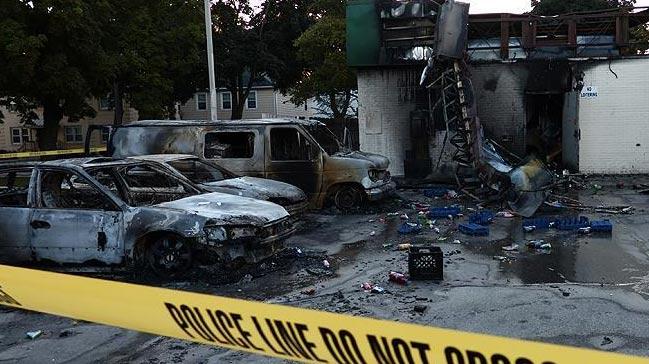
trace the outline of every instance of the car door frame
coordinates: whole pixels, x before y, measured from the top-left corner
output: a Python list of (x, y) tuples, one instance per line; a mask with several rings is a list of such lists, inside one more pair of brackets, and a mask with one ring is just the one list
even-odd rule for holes
[[(31, 173), (27, 188), (27, 202), (25, 207), (14, 207), (8, 206), (0, 207), (3, 211), (0, 215), (1, 222), (11, 224), (12, 229), (0, 229), (0, 233), (2, 234), (2, 238), (8, 241), (6, 245), (0, 242), (0, 262), (12, 263), (29, 261), (32, 257), (30, 239), (30, 229), (28, 223), (30, 221), (33, 204), (32, 205), (33, 187), (35, 182), (36, 166), (27, 164), (19, 164), (7, 168), (1, 171), (9, 173), (12, 171), (31, 168)], [(13, 244), (8, 240), (17, 239)]]
[[(309, 133), (300, 126), (295, 124), (278, 124), (276, 125), (267, 125), (265, 132), (265, 138), (266, 143), (265, 150), (266, 157), (265, 174), (265, 178), (279, 180), (296, 186), (302, 189), (308, 195), (312, 202), (316, 201), (322, 192), (323, 181), (324, 177), (324, 156), (325, 152)], [(312, 149), (317, 151), (317, 155), (312, 157), (311, 160), (291, 160), (277, 161), (273, 160), (272, 151), (272, 139), (271, 134), (273, 129), (294, 129), (304, 138), (308, 141)], [(298, 180), (293, 179), (277, 178), (277, 174), (290, 173), (282, 170), (282, 164), (286, 166), (295, 166), (304, 168), (306, 165), (307, 171), (313, 174), (312, 181), (305, 181), (305, 184), (300, 184)], [(309, 187), (304, 188), (308, 183)]]
[[(124, 203), (113, 195), (86, 173), (79, 169), (56, 166), (36, 166), (32, 177), (33, 185), (31, 199), (31, 210), (28, 227), (32, 256), (38, 260), (45, 259), (61, 263), (84, 263), (90, 261), (97, 261), (107, 264), (122, 264), (126, 256), (126, 252), (124, 240), (124, 225), (125, 207)], [(113, 210), (48, 208), (44, 207), (42, 199), (42, 176), (49, 171), (69, 173), (81, 178), (114, 206)], [(39, 230), (49, 230), (49, 228), (39, 228), (32, 225), (40, 220), (46, 212), (51, 212), (53, 217), (63, 219), (70, 218), (72, 214), (93, 216), (93, 222), (97, 221), (96, 215), (99, 215), (98, 226), (96, 232), (96, 244), (90, 240), (86, 242), (80, 241), (81, 235), (71, 246), (49, 247), (40, 245)], [(63, 224), (73, 227), (78, 235), (83, 224), (64, 220)], [(102, 243), (102, 232), (105, 239)], [(112, 231), (105, 231), (108, 227)], [(89, 231), (93, 229), (86, 227)], [(91, 252), (96, 249), (96, 253)]]

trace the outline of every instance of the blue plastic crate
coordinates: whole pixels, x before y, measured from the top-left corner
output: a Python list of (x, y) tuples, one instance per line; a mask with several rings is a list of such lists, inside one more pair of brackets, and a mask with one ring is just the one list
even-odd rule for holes
[(556, 223), (557, 229), (564, 231), (572, 231), (590, 227), (591, 225), (589, 219), (586, 217), (580, 216), (582, 217), (575, 217), (559, 218)]
[(469, 222), (473, 224), (482, 225), (488, 225), (492, 223), (495, 216), (495, 214), (493, 211), (485, 210), (486, 211), (481, 211), (473, 214), (469, 216)]
[(591, 228), (593, 232), (612, 232), (613, 228), (613, 224), (608, 220), (600, 220), (598, 221), (592, 221), (591, 224)]
[(398, 231), (400, 234), (404, 235), (417, 234), (421, 232), (423, 227), (419, 224), (407, 223), (403, 223), (405, 224), (402, 224)]
[(447, 218), (445, 217), (452, 216), (456, 216), (460, 214), (461, 212), (460, 208), (452, 207), (445, 207), (443, 208), (432, 208), (429, 210), (428, 217), (432, 219)]
[(446, 195), (450, 190), (449, 188), (441, 187), (432, 187), (434, 188), (429, 188), (423, 191), (424, 196), (431, 198), (436, 197), (442, 197)]
[(488, 236), (490, 232), (489, 228), (485, 226), (469, 223), (467, 224), (460, 224), (459, 227), (459, 231), (464, 234), (472, 236)]
[(548, 229), (557, 222), (557, 217), (545, 216), (547, 217), (542, 217), (526, 219), (523, 219), (523, 227), (534, 227), (537, 229)]

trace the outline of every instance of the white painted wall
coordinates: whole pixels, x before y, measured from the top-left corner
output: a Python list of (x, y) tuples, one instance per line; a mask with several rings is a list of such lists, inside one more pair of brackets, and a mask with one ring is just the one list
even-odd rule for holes
[(418, 86), (418, 73), (405, 69), (397, 69), (393, 70), (358, 70), (359, 127), (360, 149), (364, 151), (386, 155), (390, 160), (390, 172), (396, 176), (404, 176), (404, 162), (407, 150), (411, 149), (410, 130), (410, 112), (415, 110), (414, 95)]
[(626, 174), (649, 173), (649, 58), (636, 58), (611, 61), (610, 67), (617, 74), (617, 78), (609, 69), (609, 62), (599, 62), (582, 66), (585, 74), (584, 82), (586, 87), (591, 86), (597, 88), (597, 96), (579, 98), (579, 127), (581, 131), (579, 167), (582, 173), (613, 174)]

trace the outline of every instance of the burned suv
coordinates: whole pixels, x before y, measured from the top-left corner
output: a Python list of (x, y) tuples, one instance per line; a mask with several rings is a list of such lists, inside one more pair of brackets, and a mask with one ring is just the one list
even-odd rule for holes
[(239, 175), (265, 178), (285, 182), (300, 188), (309, 196), (312, 207), (320, 208), (330, 201), (342, 210), (352, 209), (367, 201), (377, 201), (389, 196), (397, 189), (388, 171), (389, 159), (383, 156), (349, 149), (321, 122), (278, 119), (262, 119), (231, 122), (180, 121), (140, 121), (118, 127), (109, 135), (109, 155), (119, 158), (156, 154), (191, 154), (215, 163)]
[(242, 258), (248, 261), (256, 261), (268, 256), (281, 247), (283, 240), (291, 235), (295, 230), (285, 209), (274, 203), (220, 193), (203, 194), (197, 187), (177, 177), (159, 165), (143, 161), (102, 158), (89, 159), (85, 158), (26, 164), (0, 164), (0, 261), (11, 263), (33, 260), (46, 260), (62, 263), (76, 263), (99, 262), (112, 265), (132, 261), (144, 264), (160, 275), (171, 276), (187, 271), (197, 258), (228, 260)]

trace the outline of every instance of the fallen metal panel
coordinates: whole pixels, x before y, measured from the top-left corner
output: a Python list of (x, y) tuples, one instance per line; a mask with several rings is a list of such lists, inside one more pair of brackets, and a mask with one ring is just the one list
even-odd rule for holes
[(457, 2), (450, 0), (443, 4), (440, 12), (437, 26), (435, 54), (439, 56), (457, 59), (462, 59), (467, 48), (469, 11), (469, 4)]

